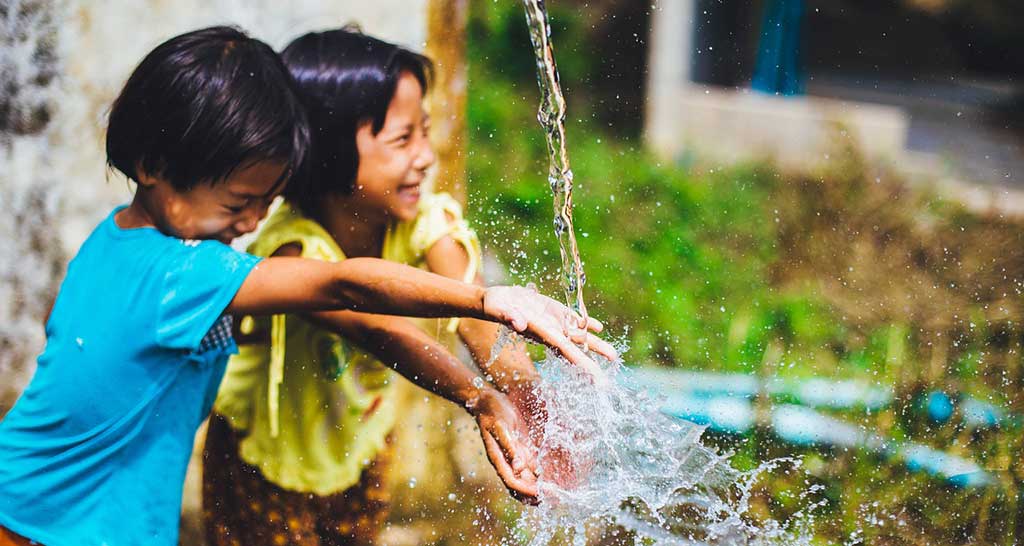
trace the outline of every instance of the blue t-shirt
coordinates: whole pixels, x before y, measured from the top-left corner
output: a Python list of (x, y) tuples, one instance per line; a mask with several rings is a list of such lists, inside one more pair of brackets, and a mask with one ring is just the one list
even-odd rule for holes
[(183, 484), (196, 430), (210, 410), (228, 357), (238, 350), (230, 333), (230, 319), (222, 313), (259, 259), (216, 241), (186, 241), (168, 236), (153, 228), (120, 229), (113, 220), (117, 209), (88, 237), (69, 267), (46, 327), (47, 343), (30, 384), (0, 425), (0, 525), (47, 546), (79, 546), (176, 545)]

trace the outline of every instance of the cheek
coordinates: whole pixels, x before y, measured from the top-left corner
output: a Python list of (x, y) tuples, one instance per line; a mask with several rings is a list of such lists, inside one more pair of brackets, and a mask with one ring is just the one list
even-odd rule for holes
[(198, 206), (193, 209), (191, 217), (191, 231), (194, 237), (201, 238), (217, 234), (230, 227), (232, 223), (232, 217), (219, 210), (219, 208), (207, 206)]
[(205, 234), (212, 234), (220, 232), (224, 230), (230, 226), (232, 222), (230, 217), (224, 217), (217, 215), (209, 215), (198, 218), (195, 225), (198, 232)]
[(382, 187), (389, 188), (400, 183), (411, 167), (412, 162), (409, 154), (403, 150), (387, 149), (379, 149), (369, 153), (361, 155), (358, 173), (359, 179), (368, 185), (375, 184)]

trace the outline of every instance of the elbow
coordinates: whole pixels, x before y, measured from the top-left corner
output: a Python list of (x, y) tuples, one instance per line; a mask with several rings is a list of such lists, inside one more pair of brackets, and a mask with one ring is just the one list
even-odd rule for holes
[(326, 305), (326, 309), (333, 310), (342, 310), (363, 311), (365, 287), (356, 281), (354, 276), (348, 273), (346, 268), (339, 264), (331, 264), (329, 280), (323, 286), (322, 298)]

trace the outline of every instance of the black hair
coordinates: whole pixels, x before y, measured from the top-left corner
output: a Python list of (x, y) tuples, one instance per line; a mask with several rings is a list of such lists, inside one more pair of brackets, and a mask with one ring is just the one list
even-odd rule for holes
[(107, 163), (138, 183), (140, 172), (167, 180), (177, 191), (186, 191), (201, 183), (217, 184), (237, 170), (259, 161), (280, 161), (286, 166), (279, 184), (297, 175), (303, 168), (309, 149), (309, 130), (304, 110), (295, 93), (294, 83), (280, 59), (271, 47), (236, 28), (219, 26), (188, 32), (165, 41), (148, 54), (134, 70), (111, 108), (106, 138)]
[(357, 129), (368, 122), (376, 135), (382, 128), (401, 73), (408, 72), (415, 76), (426, 93), (433, 71), (433, 65), (427, 57), (396, 45), (363, 34), (356, 27), (348, 26), (344, 28), (306, 34), (292, 41), (282, 52), (282, 59), (294, 79), (311, 124), (312, 148), (307, 176), (286, 187), (284, 197), (308, 215), (318, 215), (317, 205), (324, 194), (339, 192), (349, 195), (353, 190), (359, 159), (355, 137)]

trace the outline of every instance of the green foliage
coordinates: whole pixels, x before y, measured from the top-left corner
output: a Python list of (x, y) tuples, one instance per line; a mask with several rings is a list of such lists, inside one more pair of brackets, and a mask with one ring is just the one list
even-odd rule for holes
[[(608, 322), (612, 332), (630, 332), (630, 362), (684, 363), (689, 366), (751, 371), (759, 364), (768, 340), (778, 338), (818, 345), (836, 335), (818, 319), (823, 306), (801, 295), (775, 293), (768, 284), (770, 264), (775, 260), (776, 220), (768, 198), (776, 179), (770, 171), (752, 167), (698, 173), (660, 163), (631, 142), (607, 135), (588, 121), (571, 118), (567, 130), (576, 183), (574, 217), (580, 250), (588, 277), (585, 293), (595, 314)], [(486, 3), (485, 16), (474, 17), (473, 33), (487, 39), (473, 42), (469, 115), (472, 144), (469, 165), (471, 213), (487, 247), (509, 265), (516, 282), (537, 282), (549, 293), (561, 293), (556, 282), (560, 259), (552, 229), (551, 194), (546, 182), (547, 157), (543, 133), (533, 118), (538, 94), (531, 79), (520, 73), (519, 61), (494, 63), (494, 58), (528, 58), (528, 44), (513, 39), (525, 25), (506, 8)], [(507, 50), (519, 43), (515, 56)]]

